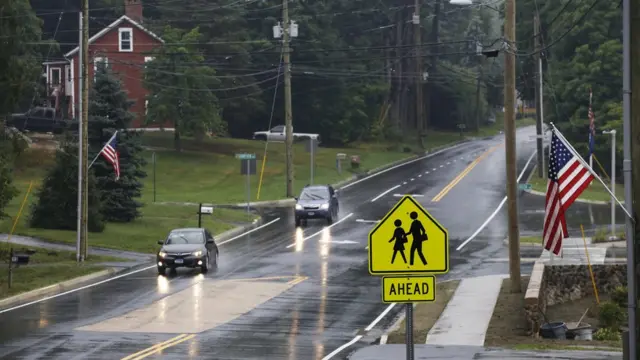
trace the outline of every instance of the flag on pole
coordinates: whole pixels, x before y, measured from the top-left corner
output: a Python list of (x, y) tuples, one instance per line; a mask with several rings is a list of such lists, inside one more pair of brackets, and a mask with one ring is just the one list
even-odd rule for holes
[(589, 92), (589, 106), (588, 110), (589, 126), (589, 158), (591, 159), (594, 152), (595, 134), (595, 117), (594, 113), (592, 109), (592, 91), (590, 87)]
[(111, 138), (105, 145), (102, 149), (100, 153), (109, 163), (111, 163), (114, 168), (115, 173), (116, 177), (115, 180), (117, 181), (119, 179), (120, 175), (119, 161), (119, 157), (118, 153), (116, 149), (117, 139), (116, 140), (117, 130)]
[(558, 131), (554, 128), (552, 134), (548, 175), (548, 183), (546, 195), (543, 234), (543, 242), (546, 250), (551, 251), (556, 255), (560, 253), (562, 242), (568, 235), (565, 212), (590, 184), (594, 177), (590, 171), (570, 149), (569, 145), (555, 133)]

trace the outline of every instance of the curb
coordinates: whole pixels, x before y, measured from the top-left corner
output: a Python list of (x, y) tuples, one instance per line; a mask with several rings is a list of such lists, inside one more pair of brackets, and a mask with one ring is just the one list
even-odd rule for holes
[(250, 224), (240, 226), (226, 231), (217, 235), (214, 234), (216, 241), (223, 241), (236, 236), (247, 231), (260, 226), (263, 222), (262, 218), (260, 218), (255, 220)]
[(24, 303), (31, 300), (61, 293), (75, 288), (84, 283), (97, 280), (102, 280), (123, 272), (133, 269), (136, 266), (117, 270), (113, 268), (100, 271), (61, 282), (41, 288), (32, 290), (0, 300), (0, 309), (4, 309), (10, 306), (19, 303)]

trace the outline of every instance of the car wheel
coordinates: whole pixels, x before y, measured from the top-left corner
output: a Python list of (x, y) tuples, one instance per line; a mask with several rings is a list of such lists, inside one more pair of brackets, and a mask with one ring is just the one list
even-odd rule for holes
[(166, 272), (166, 268), (162, 267), (158, 267), (157, 270), (158, 270), (158, 274), (164, 276)]
[(328, 217), (327, 219), (327, 223), (330, 225), (332, 224), (334, 220), (333, 215), (333, 213), (331, 212)]
[(206, 258), (206, 259), (201, 267), (201, 272), (203, 273), (207, 273), (209, 269), (210, 259), (208, 255)]
[(297, 217), (295, 219), (295, 226), (298, 227), (301, 225), (301, 219)]
[(219, 254), (217, 250), (215, 254), (215, 259), (213, 264), (212, 265), (212, 269), (214, 269), (214, 270), (218, 268), (218, 264)]

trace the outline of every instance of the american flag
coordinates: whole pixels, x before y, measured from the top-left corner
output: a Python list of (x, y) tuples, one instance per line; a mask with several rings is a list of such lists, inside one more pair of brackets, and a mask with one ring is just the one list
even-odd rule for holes
[(116, 176), (116, 180), (118, 180), (120, 176), (119, 160), (119, 156), (116, 149), (117, 139), (116, 141), (117, 130), (111, 138), (103, 148), (100, 153), (108, 162), (113, 165)]
[(543, 242), (546, 250), (551, 251), (556, 255), (560, 253), (563, 239), (568, 236), (565, 212), (577, 198), (590, 184), (594, 177), (589, 170), (573, 152), (569, 150), (569, 145), (557, 135), (554, 128), (552, 135), (548, 176), (548, 183), (546, 195), (543, 235)]
[(595, 117), (594, 113), (592, 109), (592, 91), (590, 87), (589, 92), (589, 106), (588, 110), (589, 126), (589, 157), (591, 157), (594, 151), (595, 133)]

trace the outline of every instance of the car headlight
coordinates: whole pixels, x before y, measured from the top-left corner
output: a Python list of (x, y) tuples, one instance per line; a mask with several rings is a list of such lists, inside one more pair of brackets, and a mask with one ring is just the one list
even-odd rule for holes
[(295, 207), (296, 210), (303, 210), (303, 206), (299, 204), (296, 204)]
[(193, 256), (200, 257), (198, 256), (202, 256), (203, 252), (201, 251), (195, 251), (197, 252), (193, 252)]
[(323, 204), (322, 204), (320, 208), (323, 209), (327, 209), (329, 208), (329, 204), (327, 203)]
[(160, 256), (158, 257), (165, 258), (167, 254), (167, 253), (163, 251), (160, 251), (158, 255)]

